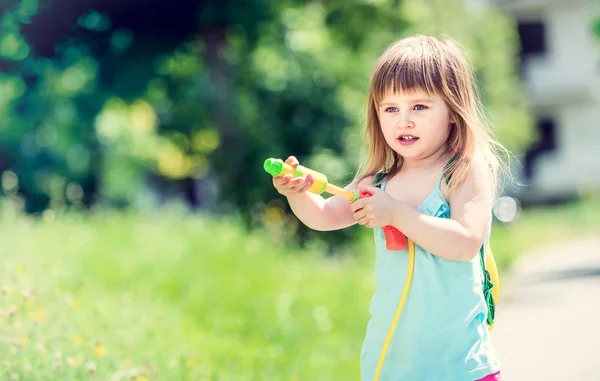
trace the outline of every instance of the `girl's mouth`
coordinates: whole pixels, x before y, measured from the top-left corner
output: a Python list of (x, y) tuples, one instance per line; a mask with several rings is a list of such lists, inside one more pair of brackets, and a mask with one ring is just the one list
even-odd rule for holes
[(411, 135), (401, 135), (397, 139), (401, 145), (406, 146), (413, 144), (419, 139), (418, 137)]

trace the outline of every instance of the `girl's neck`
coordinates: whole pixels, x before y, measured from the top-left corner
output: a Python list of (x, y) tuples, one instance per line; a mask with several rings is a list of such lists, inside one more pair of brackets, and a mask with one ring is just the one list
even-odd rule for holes
[(408, 160), (405, 159), (402, 167), (406, 170), (415, 170), (419, 171), (437, 169), (438, 167), (446, 165), (451, 156), (450, 150), (445, 145), (435, 152), (428, 156), (423, 158)]

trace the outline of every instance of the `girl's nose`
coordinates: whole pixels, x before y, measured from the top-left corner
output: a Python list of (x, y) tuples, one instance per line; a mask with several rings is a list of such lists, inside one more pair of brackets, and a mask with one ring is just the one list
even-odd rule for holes
[(411, 129), (415, 126), (413, 121), (412, 120), (409, 116), (403, 116), (399, 118), (399, 119), (397, 127), (400, 128), (404, 128)]

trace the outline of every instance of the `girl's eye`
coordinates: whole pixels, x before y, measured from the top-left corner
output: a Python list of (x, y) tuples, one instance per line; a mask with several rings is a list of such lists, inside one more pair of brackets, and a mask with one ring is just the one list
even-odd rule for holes
[(385, 110), (385, 112), (397, 112), (398, 110), (398, 108), (396, 107), (387, 107)]
[(416, 105), (414, 107), (415, 110), (423, 110), (427, 109), (427, 106), (420, 104)]

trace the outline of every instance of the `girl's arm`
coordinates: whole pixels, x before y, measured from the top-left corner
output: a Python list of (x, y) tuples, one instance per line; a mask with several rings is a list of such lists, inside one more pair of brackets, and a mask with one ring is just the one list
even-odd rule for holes
[(373, 197), (356, 201), (352, 206), (354, 216), (358, 223), (370, 227), (393, 225), (420, 246), (435, 255), (446, 259), (458, 261), (469, 261), (476, 257), (485, 238), (490, 222), (490, 213), (492, 206), (492, 194), (488, 176), (484, 171), (483, 167), (476, 167), (465, 183), (450, 196), (449, 201), (451, 213), (450, 219), (434, 217), (422, 213), (408, 205), (394, 199), (386, 193), (370, 186), (367, 190), (374, 193)]
[[(295, 215), (308, 227), (314, 230), (323, 231), (335, 230), (345, 228), (356, 223), (350, 206), (350, 202), (340, 197), (335, 196), (325, 199), (321, 196), (308, 192), (303, 192), (287, 196), (291, 208)], [(351, 185), (346, 188), (354, 190), (373, 183), (373, 175), (359, 182), (356, 186)]]
[(483, 166), (477, 166), (462, 186), (454, 192), (448, 199), (451, 214), (450, 219), (439, 218), (423, 214), (403, 203), (397, 203), (393, 224), (401, 231), (426, 250), (437, 256), (450, 260), (463, 261), (469, 261), (476, 257), (485, 239), (490, 223), (490, 212), (492, 208), (492, 194), (488, 175), (484, 171)]

